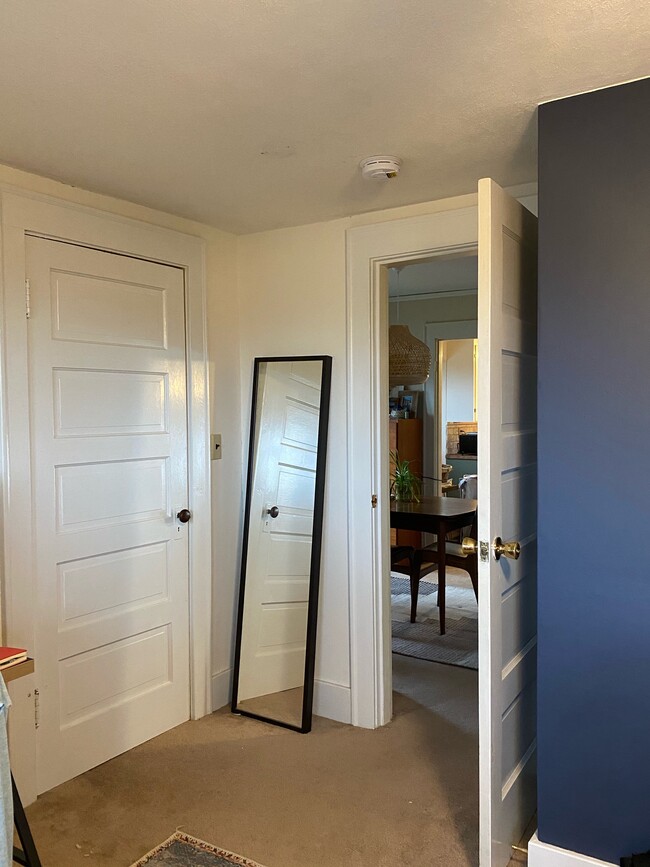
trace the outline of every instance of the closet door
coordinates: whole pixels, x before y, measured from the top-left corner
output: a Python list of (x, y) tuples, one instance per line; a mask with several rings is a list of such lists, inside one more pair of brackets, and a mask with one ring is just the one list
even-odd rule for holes
[(27, 241), (27, 272), (31, 286), (29, 337), (36, 564), (36, 659), (40, 697), (37, 774), (39, 794), (188, 719), (189, 707), (188, 526), (176, 516), (188, 504), (187, 457), (184, 278), (180, 269), (59, 242), (30, 237)]

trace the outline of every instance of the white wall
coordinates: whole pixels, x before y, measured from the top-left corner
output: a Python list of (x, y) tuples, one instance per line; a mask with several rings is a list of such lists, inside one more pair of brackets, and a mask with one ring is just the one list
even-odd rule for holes
[[(238, 237), (237, 249), (240, 308), (243, 426), (248, 429), (252, 360), (256, 355), (325, 353), (333, 356), (332, 402), (325, 506), (321, 594), (316, 673), (316, 713), (346, 721), (350, 720), (350, 639), (349, 610), (348, 533), (355, 530), (348, 527), (347, 494), (348, 454), (347, 450), (346, 267), (346, 232), (348, 228), (477, 205), (476, 194), (377, 212), (338, 220)], [(460, 296), (408, 304), (414, 320), (413, 334), (423, 339), (426, 318), (442, 316), (438, 308), (434, 314), (432, 305), (444, 303), (444, 321), (476, 319), (476, 296)], [(524, 202), (529, 208), (537, 203), (530, 195)], [(535, 192), (531, 184), (524, 192)]]
[(206, 258), (206, 284), (208, 311), (208, 336), (210, 363), (210, 391), (213, 431), (222, 433), (224, 459), (212, 463), (213, 543), (213, 558), (214, 624), (212, 669), (214, 674), (227, 673), (214, 679), (217, 706), (225, 703), (228, 695), (236, 587), (238, 583), (239, 543), (241, 532), (241, 452), (242, 448), (241, 427), (238, 305), (236, 291), (232, 290), (236, 282), (236, 240), (234, 236), (204, 225), (127, 202), (89, 192), (8, 167), (0, 165), (0, 183), (35, 193), (54, 196), (61, 199), (200, 237), (205, 240)]
[[(323, 563), (317, 662), (316, 711), (340, 720), (350, 720), (350, 657), (347, 494), (346, 228), (475, 205), (475, 194), (399, 208), (329, 222), (236, 237), (204, 225), (6, 167), (0, 165), (0, 183), (78, 203), (202, 237), (206, 243), (208, 323), (213, 431), (223, 434), (222, 460), (212, 464), (214, 618), (213, 623), (213, 707), (225, 705), (229, 696), (236, 598), (238, 585), (242, 521), (242, 505), (253, 358), (260, 355), (329, 354), (333, 356), (332, 400), (324, 524)], [(465, 303), (461, 298), (446, 300), (451, 310), (451, 302)], [(456, 311), (450, 318), (466, 317)]]
[(241, 319), (241, 362), (243, 427), (247, 431), (250, 421), (250, 407), (253, 360), (256, 356), (325, 354), (333, 356), (332, 387), (325, 500), (316, 676), (317, 680), (316, 710), (339, 719), (349, 720), (349, 622), (347, 548), (346, 342), (345, 253), (345, 229), (348, 223), (344, 220), (240, 237), (238, 241), (238, 278)]

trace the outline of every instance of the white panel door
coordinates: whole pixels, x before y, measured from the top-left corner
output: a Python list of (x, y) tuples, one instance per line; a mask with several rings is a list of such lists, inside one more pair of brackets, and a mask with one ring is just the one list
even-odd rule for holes
[[(264, 396), (258, 411), (258, 432), (250, 513), (249, 543), (247, 564), (245, 621), (243, 625), (238, 701), (301, 686), (304, 680), (307, 622), (320, 404), (322, 363), (318, 361), (268, 362), (259, 380), (258, 393)], [(280, 511), (274, 519), (267, 511), (274, 506)]]
[(175, 516), (188, 502), (184, 299), (184, 275), (180, 269), (58, 242), (28, 237), (26, 253), (31, 292), (31, 320), (29, 324), (31, 435), (34, 489), (36, 572), (36, 659), (40, 697), (37, 772), (40, 793), (188, 719), (189, 717), (188, 530)]
[[(536, 809), (536, 323), (537, 218), (487, 178), (479, 182), (479, 400), (479, 536), (484, 544), (479, 565), (480, 867), (502, 867), (507, 864), (517, 843)], [(494, 538), (521, 542), (520, 559), (494, 558)]]

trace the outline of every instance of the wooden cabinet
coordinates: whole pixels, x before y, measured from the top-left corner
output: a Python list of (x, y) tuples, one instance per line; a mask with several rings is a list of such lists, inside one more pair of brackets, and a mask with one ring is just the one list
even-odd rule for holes
[[(423, 467), (423, 419), (390, 419), (389, 423), (389, 447), (391, 452), (397, 452), (401, 460), (408, 460), (413, 471), (418, 477), (422, 477)], [(391, 529), (391, 545), (409, 545), (415, 547), (421, 547), (421, 533), (408, 530), (397, 530)], [(391, 459), (391, 479), (394, 465)]]

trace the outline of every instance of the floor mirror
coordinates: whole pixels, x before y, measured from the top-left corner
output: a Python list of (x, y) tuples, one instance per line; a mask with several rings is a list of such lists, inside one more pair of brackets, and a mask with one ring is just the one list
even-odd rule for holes
[(232, 704), (232, 711), (306, 733), (311, 730), (327, 441), (332, 359), (328, 356), (255, 358), (253, 382), (246, 500)]

